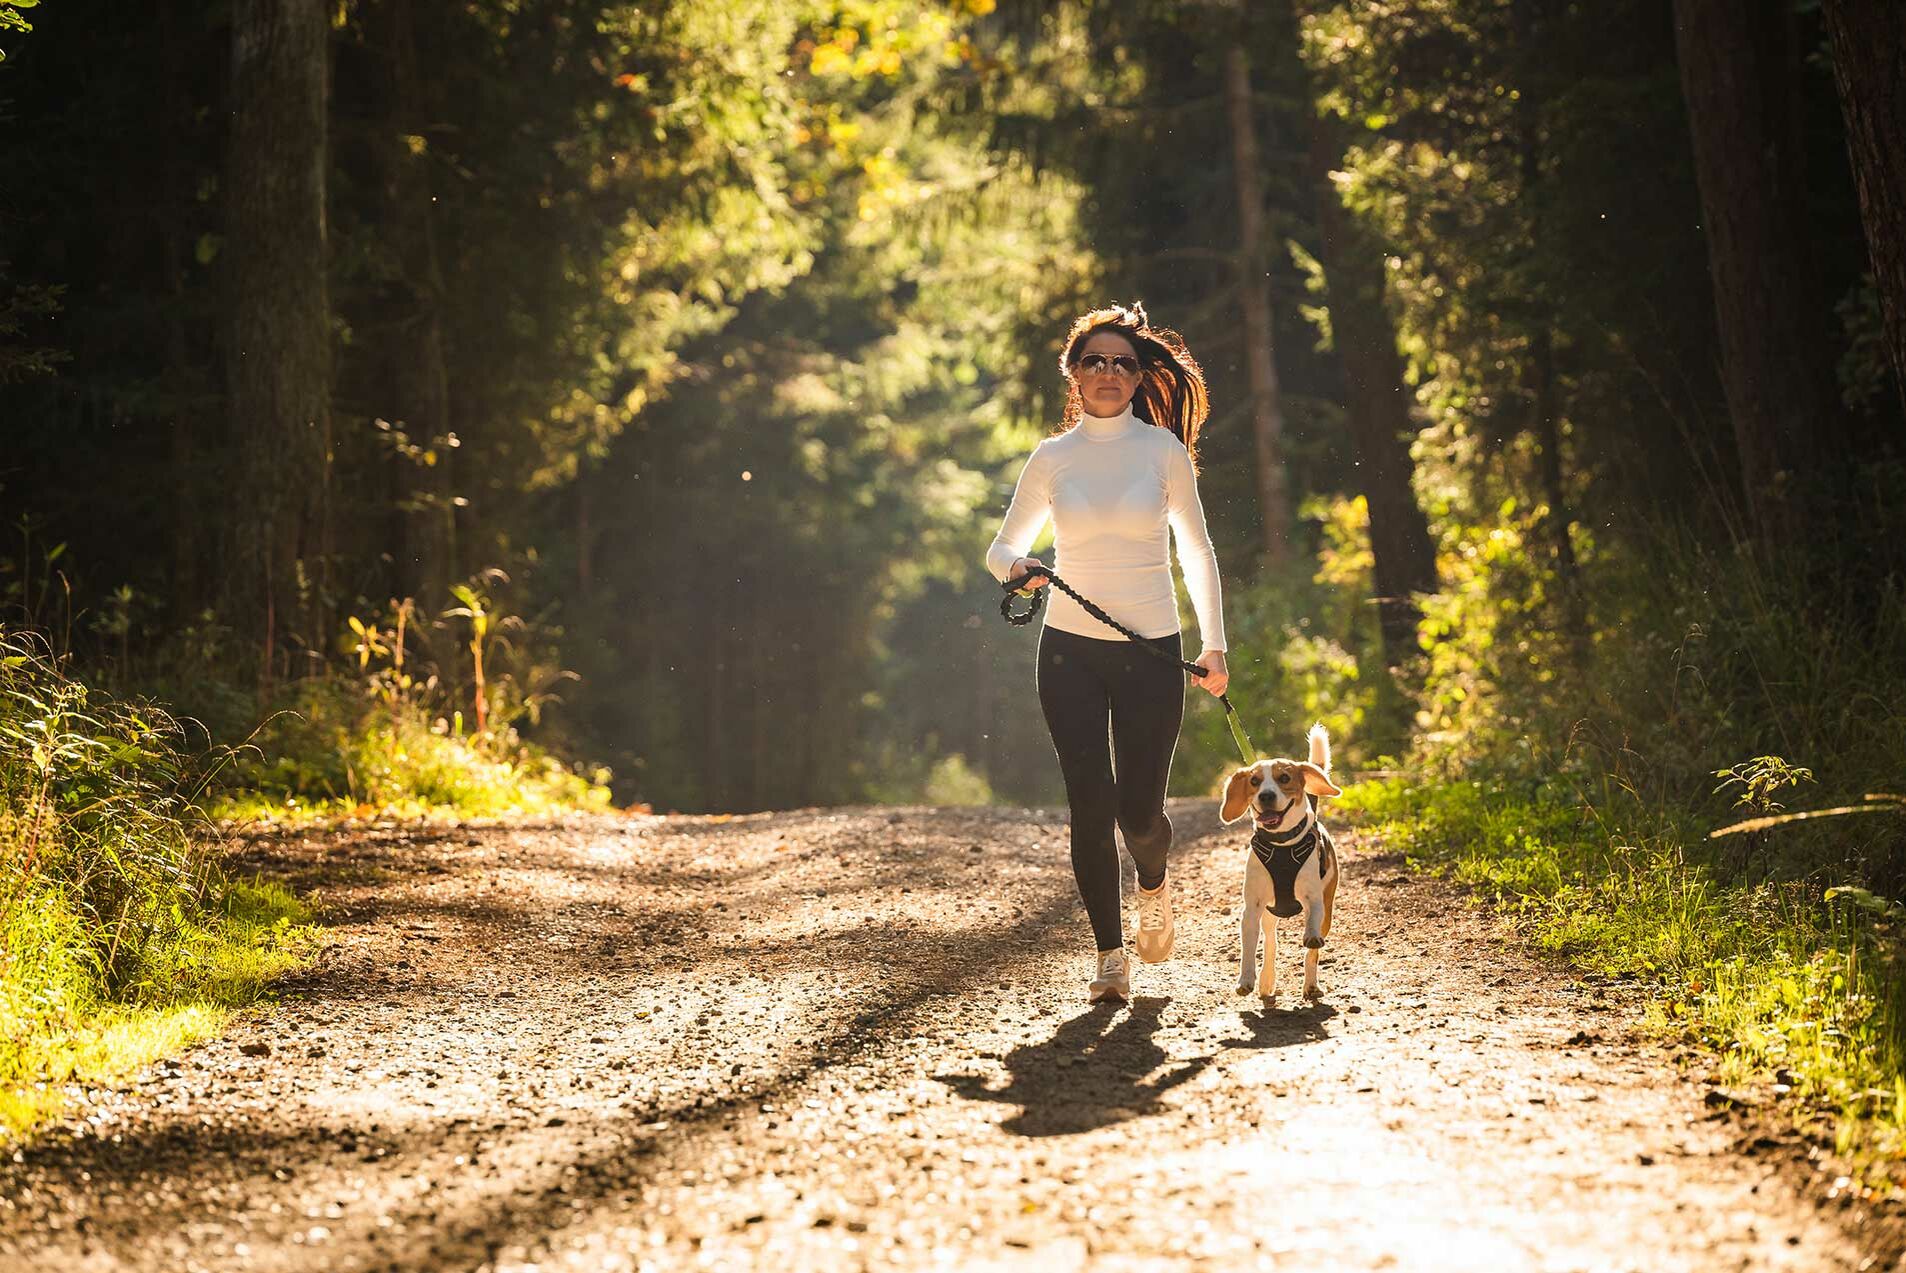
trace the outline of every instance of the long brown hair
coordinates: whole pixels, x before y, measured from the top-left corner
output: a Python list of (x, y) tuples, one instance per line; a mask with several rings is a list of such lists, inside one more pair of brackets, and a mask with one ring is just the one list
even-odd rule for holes
[(1130, 341), (1140, 362), (1140, 379), (1131, 404), (1134, 415), (1155, 426), (1166, 428), (1186, 447), (1196, 471), (1198, 433), (1209, 416), (1209, 398), (1203, 371), (1175, 330), (1151, 326), (1142, 304), (1135, 301), (1130, 307), (1114, 305), (1096, 309), (1079, 317), (1069, 330), (1060, 359), (1060, 370), (1067, 377), (1068, 391), (1061, 431), (1073, 428), (1084, 413), (1083, 398), (1071, 372), (1087, 339), (1098, 332), (1111, 331)]

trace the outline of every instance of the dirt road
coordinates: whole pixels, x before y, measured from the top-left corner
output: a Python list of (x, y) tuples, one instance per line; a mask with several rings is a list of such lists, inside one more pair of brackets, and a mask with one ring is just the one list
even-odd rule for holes
[(83, 1093), (64, 1122), (0, 1168), (0, 1252), (10, 1268), (264, 1269), (1075, 1268), (1512, 1269), (1887, 1269), (1896, 1261), (1858, 1207), (1816, 1202), (1801, 1148), (1712, 1108), (1667, 1056), (1628, 1039), (1633, 1003), (1524, 954), (1459, 894), (1350, 839), (1320, 1005), (1298, 1003), (1290, 939), (1277, 1003), (1234, 996), (1240, 836), (1217, 826), (1212, 801), (1173, 802), (1181, 936), (1172, 963), (1137, 967), (1130, 1008), (1087, 1007), (1090, 938), (1068, 874), (1063, 815), (990, 810), (817, 810), (736, 818), (590, 819), (548, 827), (330, 833), (250, 844), (248, 862), (317, 891), (336, 942), (277, 1008), (119, 1090)]

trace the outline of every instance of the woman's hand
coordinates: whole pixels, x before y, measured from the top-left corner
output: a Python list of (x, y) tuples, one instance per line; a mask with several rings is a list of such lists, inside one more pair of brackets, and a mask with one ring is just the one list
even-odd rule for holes
[[(1016, 559), (1009, 568), (1005, 583), (1021, 577), (1034, 568), (1044, 569), (1044, 564), (1039, 558), (1027, 556)], [(1022, 590), (1029, 590), (1045, 586), (1050, 582), (1046, 575), (1036, 575), (1027, 581)]]
[(1228, 672), (1225, 651), (1206, 651), (1194, 662), (1197, 666), (1207, 669), (1207, 674), (1195, 679), (1195, 684), (1205, 689), (1215, 697), (1223, 694), (1228, 684)]

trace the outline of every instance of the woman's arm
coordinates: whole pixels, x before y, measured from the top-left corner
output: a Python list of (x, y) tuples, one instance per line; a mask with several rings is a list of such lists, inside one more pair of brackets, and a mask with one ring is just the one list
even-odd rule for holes
[(1014, 562), (1026, 554), (1042, 529), (1050, 513), (1050, 457), (1043, 444), (1034, 449), (1023, 468), (1001, 526), (986, 555), (986, 564), (990, 573), (1003, 584), (1011, 577), (1009, 571)]
[(1174, 438), (1167, 459), (1167, 513), (1181, 570), (1194, 607), (1204, 651), (1221, 652), (1227, 649), (1223, 621), (1220, 577), (1189, 454)]

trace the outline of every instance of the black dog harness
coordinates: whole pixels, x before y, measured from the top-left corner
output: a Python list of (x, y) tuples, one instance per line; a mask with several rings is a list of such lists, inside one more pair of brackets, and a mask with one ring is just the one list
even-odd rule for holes
[(1280, 918), (1297, 917), (1303, 909), (1295, 894), (1295, 878), (1314, 853), (1321, 851), (1320, 872), (1327, 873), (1334, 854), (1334, 847), (1327, 832), (1316, 818), (1312, 808), (1301, 829), (1280, 839), (1267, 827), (1259, 824), (1250, 841), (1251, 850), (1270, 875), (1274, 891), (1271, 913)]

